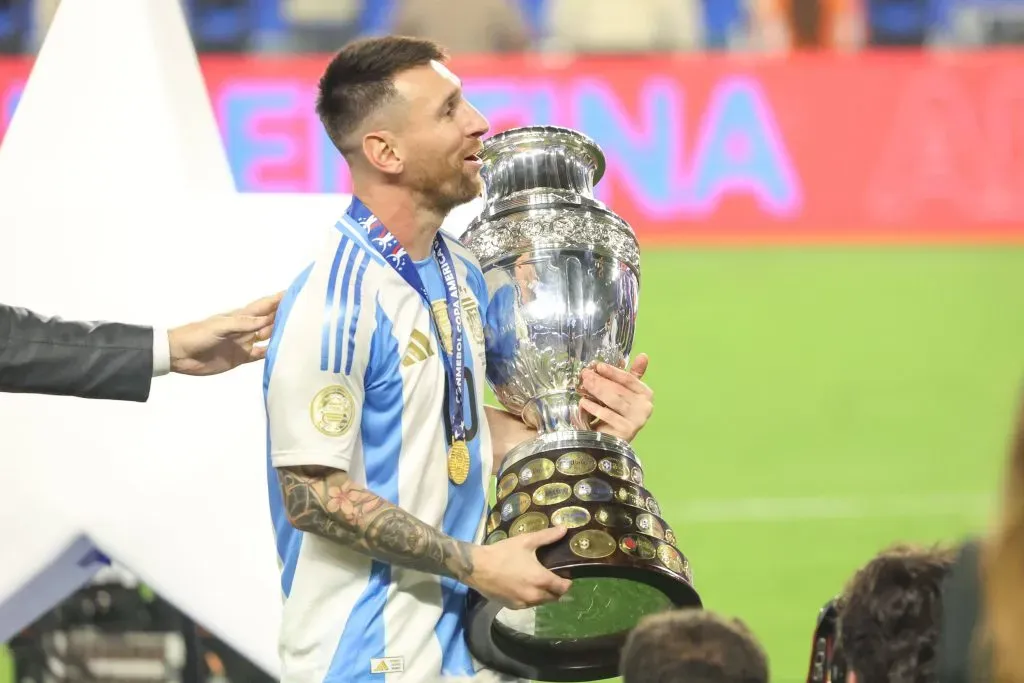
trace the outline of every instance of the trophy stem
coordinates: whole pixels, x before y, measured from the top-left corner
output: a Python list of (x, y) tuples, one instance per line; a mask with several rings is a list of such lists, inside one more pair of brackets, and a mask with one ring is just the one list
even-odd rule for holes
[(592, 431), (591, 424), (579, 405), (579, 395), (574, 392), (555, 391), (534, 397), (525, 404), (522, 415), (524, 421), (529, 425), (537, 429), (539, 434), (566, 431)]

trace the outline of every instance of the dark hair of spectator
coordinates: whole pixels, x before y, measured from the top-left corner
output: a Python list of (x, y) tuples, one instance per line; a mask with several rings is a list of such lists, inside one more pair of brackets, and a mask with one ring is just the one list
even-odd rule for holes
[(679, 681), (690, 683), (767, 683), (769, 679), (768, 660), (764, 650), (744, 623), (737, 619), (727, 619), (709, 611), (693, 609), (683, 609), (658, 614), (644, 618), (631, 633), (623, 648), (620, 661), (620, 672), (625, 683), (669, 683)]
[(955, 550), (945, 548), (897, 545), (882, 552), (857, 571), (846, 587), (839, 603), (839, 644), (850, 670), (856, 674), (858, 683), (934, 683), (937, 679), (937, 647), (941, 631), (942, 584), (955, 559)]

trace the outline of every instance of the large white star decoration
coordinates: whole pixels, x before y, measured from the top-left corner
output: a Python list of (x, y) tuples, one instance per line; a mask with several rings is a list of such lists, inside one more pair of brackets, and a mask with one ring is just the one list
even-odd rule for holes
[[(57, 12), (0, 151), (0, 301), (70, 318), (107, 319), (173, 325), (209, 315), (283, 288), (305, 264), (306, 254), (344, 209), (346, 197), (249, 197), (237, 195), (181, 7), (175, 0), (64, 0)], [(6, 550), (0, 568), (0, 643), (59, 602), (97, 571), (95, 548), (124, 565), (166, 598), (274, 676), (281, 593), (266, 494), (265, 432), (260, 363), (217, 377), (156, 379), (147, 405), (0, 393), (0, 482), (0, 529)]]
[[(68, 318), (118, 320), (171, 326), (233, 307), (286, 287), (348, 204), (345, 195), (238, 195), (182, 11), (178, 0), (62, 0), (0, 150), (0, 301)], [(134, 404), (0, 393), (0, 482), (0, 529), (6, 550), (0, 566), (0, 642), (35, 620), (94, 575), (108, 555), (273, 676), (278, 672), (276, 645), (281, 606), (277, 559), (269, 513), (260, 363), (213, 378), (157, 378), (148, 404)], [(444, 227), (458, 235), (478, 209), (475, 202), (454, 212)]]

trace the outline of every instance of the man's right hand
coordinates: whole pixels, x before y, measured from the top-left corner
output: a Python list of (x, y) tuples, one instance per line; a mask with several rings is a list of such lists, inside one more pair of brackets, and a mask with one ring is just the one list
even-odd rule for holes
[(520, 535), (485, 546), (473, 546), (473, 571), (465, 583), (489, 599), (495, 600), (511, 609), (521, 609), (556, 601), (570, 589), (571, 581), (561, 577), (544, 567), (536, 558), (536, 549), (557, 541), (565, 535), (566, 527), (551, 527), (543, 530)]
[(283, 297), (284, 291), (249, 303), (246, 307), (168, 330), (168, 339), (172, 372), (189, 375), (216, 375), (245, 364), (264, 359), (267, 351), (267, 346), (257, 346), (259, 342), (267, 341), (271, 336), (278, 306)]

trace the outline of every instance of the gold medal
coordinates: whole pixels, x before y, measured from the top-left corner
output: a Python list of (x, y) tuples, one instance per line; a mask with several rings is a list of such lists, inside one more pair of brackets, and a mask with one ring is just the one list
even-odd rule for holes
[(448, 461), (447, 461), (449, 477), (454, 484), (459, 485), (464, 483), (468, 477), (470, 469), (470, 456), (468, 448), (464, 440), (453, 441), (448, 453)]

